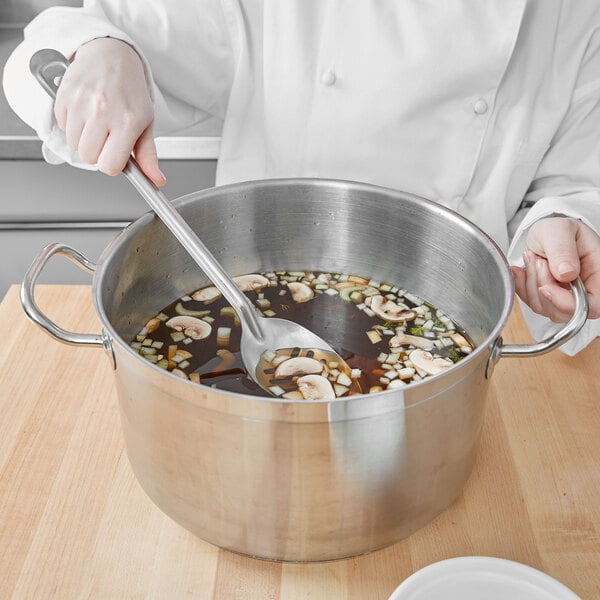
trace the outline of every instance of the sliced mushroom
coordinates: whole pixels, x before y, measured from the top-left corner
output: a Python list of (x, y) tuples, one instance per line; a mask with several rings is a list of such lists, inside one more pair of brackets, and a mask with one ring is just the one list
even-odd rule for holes
[(213, 286), (210, 286), (199, 290), (190, 295), (196, 301), (211, 302), (222, 296), (217, 288)]
[[(357, 284), (352, 282), (339, 282), (335, 287), (339, 290), (340, 298), (348, 302), (352, 300), (352, 295), (360, 292), (363, 297), (369, 297), (373, 296), (377, 293), (377, 289), (370, 286)], [(351, 284), (349, 285), (343, 285), (343, 287), (337, 287), (343, 284)]]
[(303, 283), (297, 282), (291, 282), (287, 284), (293, 299), (295, 302), (300, 303), (306, 302), (310, 300), (314, 297), (314, 292), (311, 287)]
[(434, 375), (439, 373), (452, 366), (454, 364), (450, 359), (439, 357), (434, 357), (431, 353), (420, 349), (412, 351), (409, 355), (409, 359), (415, 367), (430, 375)]
[(403, 333), (399, 333), (391, 338), (389, 342), (389, 347), (399, 347), (407, 345), (411, 345), (417, 348), (428, 351), (433, 350), (434, 344), (432, 340), (418, 336)]
[(187, 336), (195, 340), (203, 339), (209, 336), (212, 330), (211, 325), (205, 321), (189, 316), (178, 316), (170, 319), (166, 322), (166, 325), (171, 328), (182, 332)]
[(457, 332), (454, 332), (449, 336), (453, 341), (456, 346), (461, 347), (469, 347), (471, 346), (464, 336)]
[(233, 277), (233, 279), (236, 284), (241, 291), (254, 291), (259, 290), (269, 285), (269, 280), (265, 277), (259, 274), (249, 274)]
[(372, 296), (370, 307), (373, 312), (387, 321), (400, 322), (410, 321), (416, 317), (417, 313), (413, 310), (407, 310), (391, 300), (387, 300), (381, 295)]
[(297, 382), (298, 388), (304, 399), (310, 400), (333, 399), (336, 397), (332, 385), (327, 378), (320, 375), (310, 374), (298, 378)]
[(178, 302), (175, 308), (175, 312), (180, 315), (188, 316), (201, 317), (209, 315), (211, 311), (209, 310), (200, 310), (200, 311), (188, 309), (180, 302)]
[(300, 375), (319, 374), (323, 371), (324, 365), (319, 361), (313, 358), (305, 357), (294, 357), (284, 361), (278, 365), (274, 372), (274, 378), (287, 378)]
[[(249, 274), (233, 277), (233, 280), (241, 291), (247, 292), (248, 291), (259, 290), (269, 285), (269, 280), (260, 274)], [(191, 295), (191, 298), (197, 301), (212, 302), (221, 296), (219, 291), (215, 286), (211, 286), (198, 290)]]
[(370, 280), (365, 278), (361, 276), (354, 275), (350, 275), (348, 278), (349, 281), (352, 281), (357, 283), (366, 285), (368, 284)]

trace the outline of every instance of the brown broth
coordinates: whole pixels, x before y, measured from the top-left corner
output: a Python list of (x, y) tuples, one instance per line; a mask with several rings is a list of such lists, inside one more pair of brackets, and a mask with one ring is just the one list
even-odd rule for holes
[[(442, 322), (434, 307), (408, 294), (399, 296), (399, 300), (410, 309), (417, 307), (426, 313), (404, 323), (391, 323), (376, 315), (360, 302), (362, 292), (358, 289), (353, 299), (343, 300), (338, 292), (333, 296), (323, 290), (314, 289), (314, 299), (300, 303), (293, 300), (284, 277), (292, 279), (288, 272), (279, 272), (266, 274), (272, 283), (267, 287), (245, 293), (254, 304), (258, 300), (268, 315), (282, 317), (300, 324), (319, 335), (333, 347), (352, 369), (361, 370), (357, 380), (363, 392), (384, 390), (387, 385), (380, 379), (393, 370), (387, 361), (381, 361), (383, 354), (402, 365), (414, 347), (408, 346), (392, 353), (389, 343), (398, 326), (407, 333), (432, 335), (431, 320), (439, 330), (436, 335), (449, 339), (449, 334), (456, 330), (470, 343), (468, 348), (454, 344), (431, 349), (432, 356), (449, 358), (455, 363), (473, 348), (466, 335), (441, 312), (446, 321)], [(210, 302), (197, 301), (186, 295), (164, 308), (158, 316), (159, 326), (151, 332), (152, 326), (143, 328), (132, 344), (147, 359), (186, 378), (227, 391), (263, 396), (268, 395), (247, 376), (240, 355), (241, 328), (224, 298), (220, 297)], [(167, 326), (168, 320), (182, 310), (210, 314), (197, 317), (213, 320), (211, 334), (204, 339), (196, 340)], [(217, 342), (217, 329), (231, 327), (228, 343)], [(328, 284), (329, 289), (339, 284), (346, 276), (333, 274)], [(388, 295), (397, 288), (384, 283), (384, 289), (376, 295)], [(325, 285), (318, 278), (320, 272), (307, 272), (314, 275), (310, 285)], [(426, 376), (417, 371), (413, 377), (404, 380), (406, 384)], [(366, 333), (375, 331), (381, 339), (373, 344), (373, 334)], [(182, 361), (174, 354), (175, 348), (185, 356)], [(423, 319), (430, 328), (424, 331)], [(392, 379), (401, 379), (396, 372)]]

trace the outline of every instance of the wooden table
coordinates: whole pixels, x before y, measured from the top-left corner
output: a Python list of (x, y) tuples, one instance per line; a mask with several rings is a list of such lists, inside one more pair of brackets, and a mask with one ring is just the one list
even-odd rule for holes
[[(0, 598), (108, 598), (174, 598), (267, 600), (334, 599), (383, 600), (411, 573), (435, 561), (461, 555), (491, 555), (519, 561), (542, 570), (563, 582), (586, 600), (600, 597), (600, 340), (572, 359), (557, 351), (534, 359), (502, 359), (495, 369), (476, 466), (461, 496), (431, 524), (391, 547), (356, 559), (314, 564), (285, 564), (255, 560), (224, 551), (191, 535), (157, 509), (137, 484), (124, 451), (112, 370), (101, 349), (70, 347), (54, 341), (23, 316), (15, 285), (0, 306)], [(100, 326), (92, 307), (90, 286), (39, 286), (38, 296), (41, 307), (66, 329), (99, 333)], [(516, 310), (503, 336), (510, 342), (528, 341), (520, 313)]]

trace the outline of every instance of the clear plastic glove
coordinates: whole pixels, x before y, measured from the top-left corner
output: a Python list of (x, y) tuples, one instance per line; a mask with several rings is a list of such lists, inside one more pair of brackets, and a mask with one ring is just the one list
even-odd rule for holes
[(575, 304), (572, 294), (567, 283), (580, 276), (587, 291), (590, 305), (589, 319), (600, 318), (600, 236), (581, 221), (566, 217), (551, 217), (539, 220), (532, 225), (527, 236), (527, 250), (524, 255), (525, 268), (512, 267), (517, 295), (535, 312), (545, 316), (556, 322), (567, 322), (573, 314)]
[(78, 153), (83, 162), (97, 165), (99, 170), (109, 175), (117, 175), (122, 171), (132, 152), (142, 171), (159, 187), (167, 181), (158, 166), (157, 154), (153, 136), (153, 105), (142, 62), (136, 51), (127, 43), (111, 38), (97, 38), (81, 46), (60, 83), (55, 104), (55, 116), (59, 127), (65, 132), (68, 145)]

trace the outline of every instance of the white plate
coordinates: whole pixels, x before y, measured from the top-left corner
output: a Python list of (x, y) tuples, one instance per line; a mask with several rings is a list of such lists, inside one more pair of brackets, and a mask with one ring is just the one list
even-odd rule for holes
[(580, 600), (582, 599), (557, 580), (538, 570), (520, 563), (498, 558), (474, 556), (454, 558), (431, 564), (410, 576), (394, 591), (388, 600), (568, 600)]

